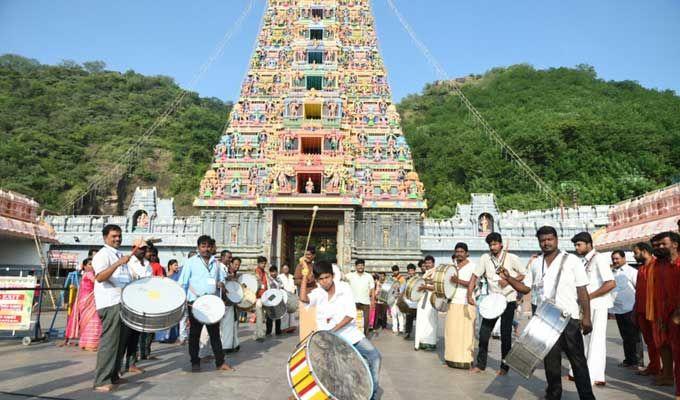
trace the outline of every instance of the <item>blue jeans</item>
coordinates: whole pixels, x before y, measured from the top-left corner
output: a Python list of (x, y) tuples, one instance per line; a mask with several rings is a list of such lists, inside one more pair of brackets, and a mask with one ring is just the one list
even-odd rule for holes
[(365, 337), (354, 345), (355, 348), (367, 361), (373, 382), (373, 391), (371, 400), (375, 399), (379, 385), (379, 375), (381, 363), (381, 356), (379, 352), (373, 344)]

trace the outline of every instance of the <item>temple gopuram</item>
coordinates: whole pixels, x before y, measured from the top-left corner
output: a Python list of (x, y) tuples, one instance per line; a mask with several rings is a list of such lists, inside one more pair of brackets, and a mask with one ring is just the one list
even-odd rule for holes
[(263, 254), (276, 264), (293, 263), (302, 255), (314, 205), (319, 206), (311, 242), (319, 249), (318, 258), (345, 264), (356, 258), (363, 258), (375, 268), (420, 259), (420, 234), (423, 212), (426, 208), (423, 185), (414, 169), (410, 151), (400, 125), (400, 119), (392, 99), (383, 60), (378, 49), (374, 18), (368, 0), (271, 0), (268, 5), (261, 30), (240, 95), (229, 116), (229, 126), (215, 147), (212, 167), (205, 173), (195, 205), (201, 209), (202, 230), (216, 239), (219, 245), (250, 259)]

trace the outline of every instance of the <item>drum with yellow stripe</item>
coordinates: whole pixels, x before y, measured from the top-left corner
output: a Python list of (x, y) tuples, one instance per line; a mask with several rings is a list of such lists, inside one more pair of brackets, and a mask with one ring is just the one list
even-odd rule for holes
[(328, 399), (349, 400), (368, 400), (373, 392), (373, 383), (367, 363), (352, 345), (329, 331), (318, 331), (311, 334), (300, 343), (289, 359), (287, 365), (288, 381), (296, 400), (324, 400)]

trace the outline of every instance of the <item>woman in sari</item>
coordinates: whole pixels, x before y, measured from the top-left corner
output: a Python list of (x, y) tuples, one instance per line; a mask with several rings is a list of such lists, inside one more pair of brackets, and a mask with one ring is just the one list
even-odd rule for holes
[(88, 258), (83, 261), (82, 267), (83, 275), (80, 284), (77, 297), (67, 322), (64, 344), (68, 344), (69, 340), (79, 339), (78, 346), (87, 351), (97, 351), (102, 329), (101, 321), (96, 311), (94, 296), (94, 283), (95, 279), (92, 264), (92, 259)]

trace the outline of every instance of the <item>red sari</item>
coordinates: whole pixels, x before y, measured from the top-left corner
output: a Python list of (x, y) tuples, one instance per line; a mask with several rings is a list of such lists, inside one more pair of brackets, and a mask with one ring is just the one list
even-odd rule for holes
[(102, 330), (101, 321), (96, 310), (94, 296), (94, 281), (95, 279), (93, 271), (88, 271), (82, 277), (78, 294), (71, 313), (68, 319), (65, 336), (66, 339), (74, 339), (79, 338), (79, 347), (90, 350), (97, 350)]

